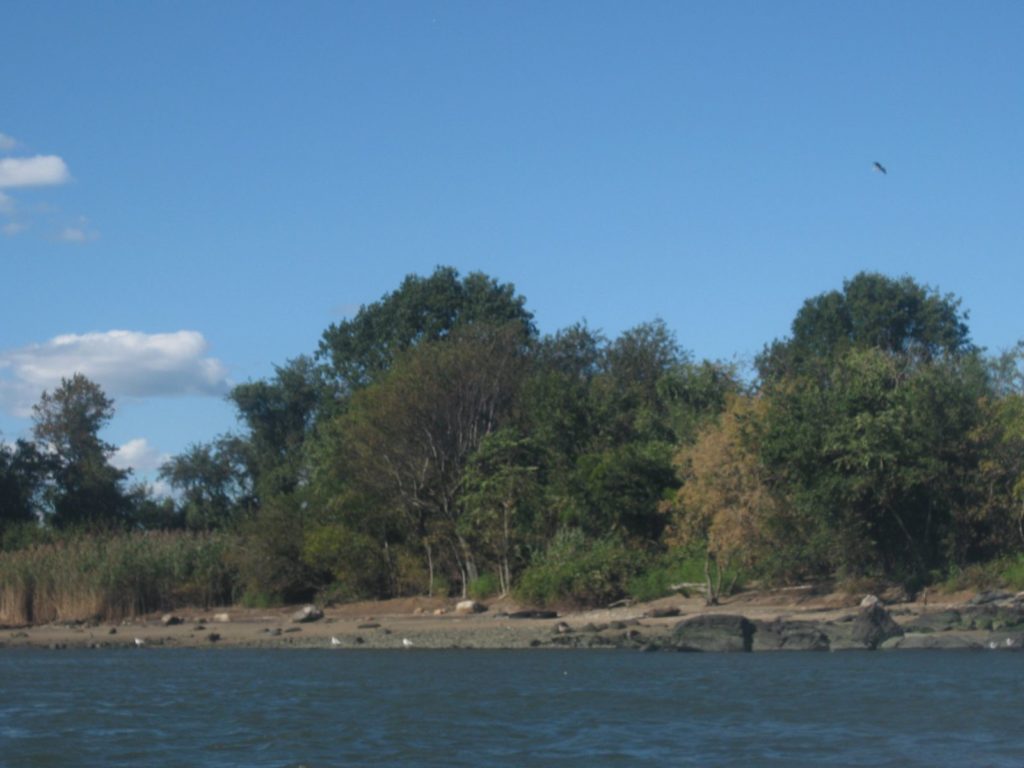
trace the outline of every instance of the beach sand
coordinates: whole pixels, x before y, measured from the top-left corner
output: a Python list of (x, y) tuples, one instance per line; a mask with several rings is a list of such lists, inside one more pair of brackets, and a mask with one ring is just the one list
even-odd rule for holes
[[(456, 601), (424, 597), (328, 606), (317, 621), (300, 623), (292, 619), (301, 605), (271, 609), (251, 609), (234, 606), (173, 612), (176, 622), (166, 625), (160, 613), (116, 623), (88, 622), (57, 622), (38, 626), (0, 627), (0, 648), (124, 648), (137, 649), (178, 648), (314, 648), (357, 649), (524, 648), (578, 646), (580, 641), (567, 642), (567, 638), (587, 637), (587, 647), (657, 646), (670, 636), (674, 627), (685, 618), (706, 614), (736, 614), (758, 622), (776, 621), (816, 623), (844, 621), (857, 613), (861, 596), (804, 588), (745, 592), (722, 600), (721, 606), (707, 607), (701, 597), (677, 595), (650, 602), (601, 609), (559, 612), (556, 618), (515, 618), (511, 615), (524, 608), (509, 600), (485, 601), (486, 611), (467, 615), (455, 611)], [(888, 601), (886, 607), (898, 624), (907, 624), (927, 613), (962, 608), (972, 593), (933, 596), (929, 603)], [(965, 633), (983, 644), (985, 632)]]

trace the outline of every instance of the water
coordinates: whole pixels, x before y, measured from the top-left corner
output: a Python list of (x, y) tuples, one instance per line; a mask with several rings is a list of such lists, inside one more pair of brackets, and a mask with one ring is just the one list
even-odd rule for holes
[(722, 655), (572, 651), (297, 651), (151, 649), (74, 651), (0, 650), (0, 766), (350, 766), (840, 766), (1024, 766), (1024, 654), (947, 652)]

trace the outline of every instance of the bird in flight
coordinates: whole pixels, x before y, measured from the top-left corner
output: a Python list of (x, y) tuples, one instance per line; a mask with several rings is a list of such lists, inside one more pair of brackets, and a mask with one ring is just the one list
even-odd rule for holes
[(887, 174), (887, 170), (880, 162), (876, 161), (873, 164), (874, 170), (883, 174)]

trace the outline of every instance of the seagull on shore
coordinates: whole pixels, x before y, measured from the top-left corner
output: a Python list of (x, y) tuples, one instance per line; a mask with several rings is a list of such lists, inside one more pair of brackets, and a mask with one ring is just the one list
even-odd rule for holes
[(877, 172), (887, 175), (887, 170), (880, 162), (876, 161), (873, 164), (873, 169)]
[(413, 647), (413, 642), (407, 638), (402, 638), (402, 644), (404, 648), (409, 648)]
[(341, 641), (335, 636), (331, 636), (330, 641), (332, 646), (338, 646), (342, 645), (342, 641)]
[(134, 645), (141, 648), (145, 645), (145, 641), (142, 639), (137, 637), (135, 638), (134, 639)]

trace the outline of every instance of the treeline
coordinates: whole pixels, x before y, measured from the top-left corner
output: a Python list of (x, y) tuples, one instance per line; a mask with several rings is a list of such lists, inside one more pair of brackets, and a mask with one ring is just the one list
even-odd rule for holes
[(87, 534), (178, 529), (217, 536), (231, 575), (217, 568), (218, 589), (252, 602), (432, 594), (515, 594), (535, 602), (597, 603), (628, 594), (652, 598), (674, 581), (706, 578), (712, 599), (738, 577), (776, 583), (825, 578), (880, 578), (915, 587), (973, 569), (1005, 578), (1024, 569), (1024, 391), (1018, 350), (993, 358), (973, 344), (958, 300), (906, 279), (861, 273), (832, 291), (807, 300), (795, 317), (789, 337), (771, 342), (757, 359), (752, 382), (727, 363), (693, 360), (662, 321), (648, 322), (609, 339), (582, 323), (543, 337), (513, 285), (441, 267), (428, 277), (410, 276), (393, 292), (324, 331), (317, 351), (282, 364), (271, 378), (239, 385), (230, 394), (243, 430), (187, 449), (160, 468), (175, 497), (161, 500), (108, 463), (113, 449), (97, 437), (114, 407), (95, 383), (74, 375), (36, 405), (34, 438), (0, 450), (0, 533), (6, 553)]

